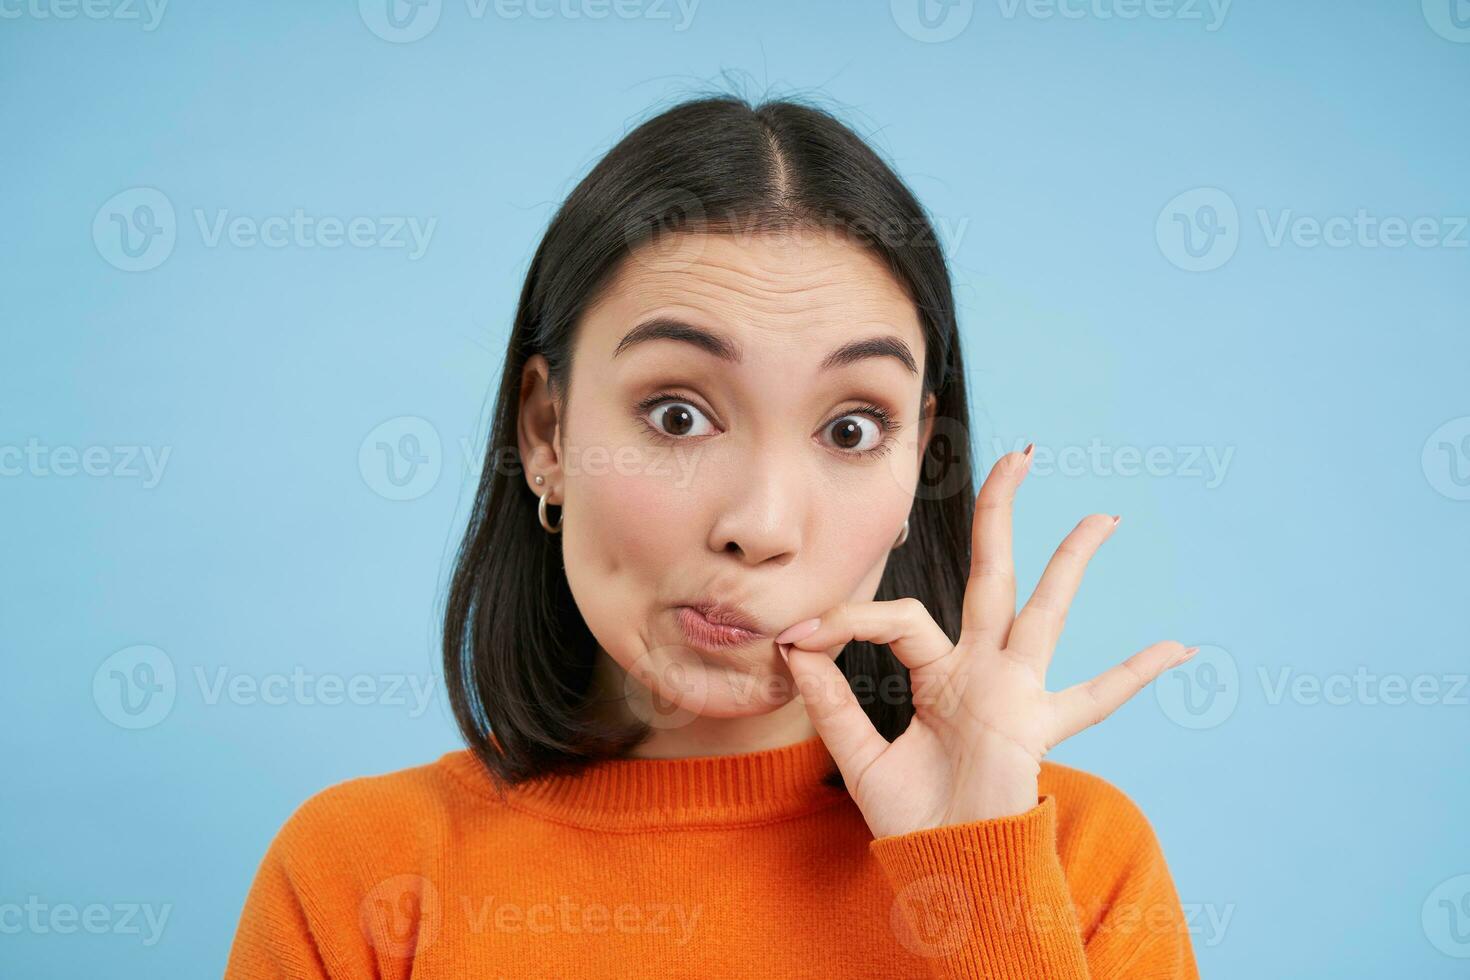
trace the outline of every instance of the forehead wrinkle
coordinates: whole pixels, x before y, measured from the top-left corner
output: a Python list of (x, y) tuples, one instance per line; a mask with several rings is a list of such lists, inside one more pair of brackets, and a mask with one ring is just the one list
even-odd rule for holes
[(848, 340), (885, 333), (904, 338), (917, 361), (923, 362), (924, 339), (920, 319), (907, 291), (878, 256), (857, 245), (839, 245), (834, 248), (795, 247), (802, 262), (795, 268), (785, 259), (794, 249), (756, 239), (755, 248), (715, 235), (692, 261), (680, 268), (659, 268), (656, 261), (625, 265), (603, 298), (618, 308), (619, 334), (633, 323), (664, 314), (696, 322), (727, 337), (745, 352), (754, 338), (759, 348), (776, 344), (780, 356), (788, 356), (808, 344), (819, 345), (818, 360)]
[[(829, 286), (842, 287), (861, 286), (879, 301), (909, 302), (909, 295), (882, 258), (858, 243), (807, 233), (795, 235), (756, 235), (752, 237), (702, 234), (703, 244), (693, 258), (672, 269), (660, 268), (657, 250), (637, 269), (627, 267), (623, 270), (652, 279), (675, 278), (677, 288), (686, 287), (685, 279), (712, 281), (748, 294), (780, 296), (807, 293)], [(754, 273), (746, 270), (752, 265), (759, 270)]]
[(639, 305), (644, 308), (670, 303), (698, 306), (688, 300), (698, 297), (717, 307), (729, 307), (767, 319), (800, 319), (803, 323), (826, 319), (851, 324), (859, 320), (885, 324), (894, 320), (912, 324), (916, 313), (905, 295), (886, 280), (869, 277), (821, 277), (819, 271), (806, 281), (783, 288), (774, 288), (753, 276), (735, 272), (721, 281), (688, 272), (661, 274), (625, 284), (628, 294), (646, 293), (649, 303)]
[[(691, 265), (703, 267), (717, 274), (713, 277), (716, 281), (724, 279), (735, 283), (726, 288), (747, 289), (753, 292), (781, 295), (805, 292), (829, 284), (833, 274), (851, 276), (850, 263), (834, 259), (816, 266), (793, 268), (787, 263), (761, 263), (760, 273), (754, 276), (739, 265), (702, 257)], [(860, 276), (857, 281), (865, 281)]]

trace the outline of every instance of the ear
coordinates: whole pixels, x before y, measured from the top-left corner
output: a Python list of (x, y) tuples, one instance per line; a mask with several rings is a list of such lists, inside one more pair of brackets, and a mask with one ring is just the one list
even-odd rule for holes
[[(537, 497), (550, 493), (547, 503), (558, 506), (563, 473), (560, 408), (549, 378), (549, 366), (544, 356), (538, 353), (528, 358), (521, 374), (517, 430), (518, 446), (527, 485)], [(534, 478), (539, 475), (545, 482), (537, 485)]]

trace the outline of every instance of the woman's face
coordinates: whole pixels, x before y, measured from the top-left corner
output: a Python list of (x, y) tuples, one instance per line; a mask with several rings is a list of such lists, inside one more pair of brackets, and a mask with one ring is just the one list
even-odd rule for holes
[[(670, 235), (633, 253), (578, 326), (565, 415), (545, 391), (545, 359), (531, 358), (523, 385), (522, 450), (531, 490), (562, 506), (562, 543), (568, 580), (579, 609), (621, 684), (643, 720), (668, 728), (696, 718), (740, 718), (768, 713), (793, 701), (792, 679), (772, 640), (782, 630), (846, 600), (871, 600), (912, 504), (921, 454), (921, 385), (926, 351), (915, 306), (878, 258), (836, 235), (802, 231), (741, 236), (693, 234)], [(750, 632), (719, 629), (689, 607), (712, 599), (745, 614)]]

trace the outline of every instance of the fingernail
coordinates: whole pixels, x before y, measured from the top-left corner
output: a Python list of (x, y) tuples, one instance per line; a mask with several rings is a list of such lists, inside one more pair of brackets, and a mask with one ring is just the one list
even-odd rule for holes
[(790, 626), (775, 638), (775, 642), (779, 644), (784, 643), (788, 644), (810, 635), (816, 631), (820, 625), (820, 618), (811, 618)]
[(1023, 452), (1022, 456), (1026, 457), (1030, 456), (1034, 447), (1034, 441), (1033, 443), (1029, 443)]
[(1113, 515), (1113, 526), (1116, 527), (1121, 520), (1121, 515)]
[(1197, 645), (1186, 648), (1176, 659), (1170, 667), (1177, 666), (1190, 659), (1200, 649)]
[(778, 651), (784, 662), (787, 662), (789, 667), (789, 644), (781, 643), (777, 644)]

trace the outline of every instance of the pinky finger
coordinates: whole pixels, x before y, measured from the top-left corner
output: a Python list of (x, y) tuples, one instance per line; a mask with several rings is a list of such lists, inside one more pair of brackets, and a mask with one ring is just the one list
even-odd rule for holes
[(1050, 747), (1103, 720), (1165, 671), (1185, 661), (1197, 651), (1197, 647), (1186, 648), (1177, 641), (1164, 641), (1148, 647), (1091, 679), (1060, 691), (1052, 696), (1054, 730), (1049, 741)]

